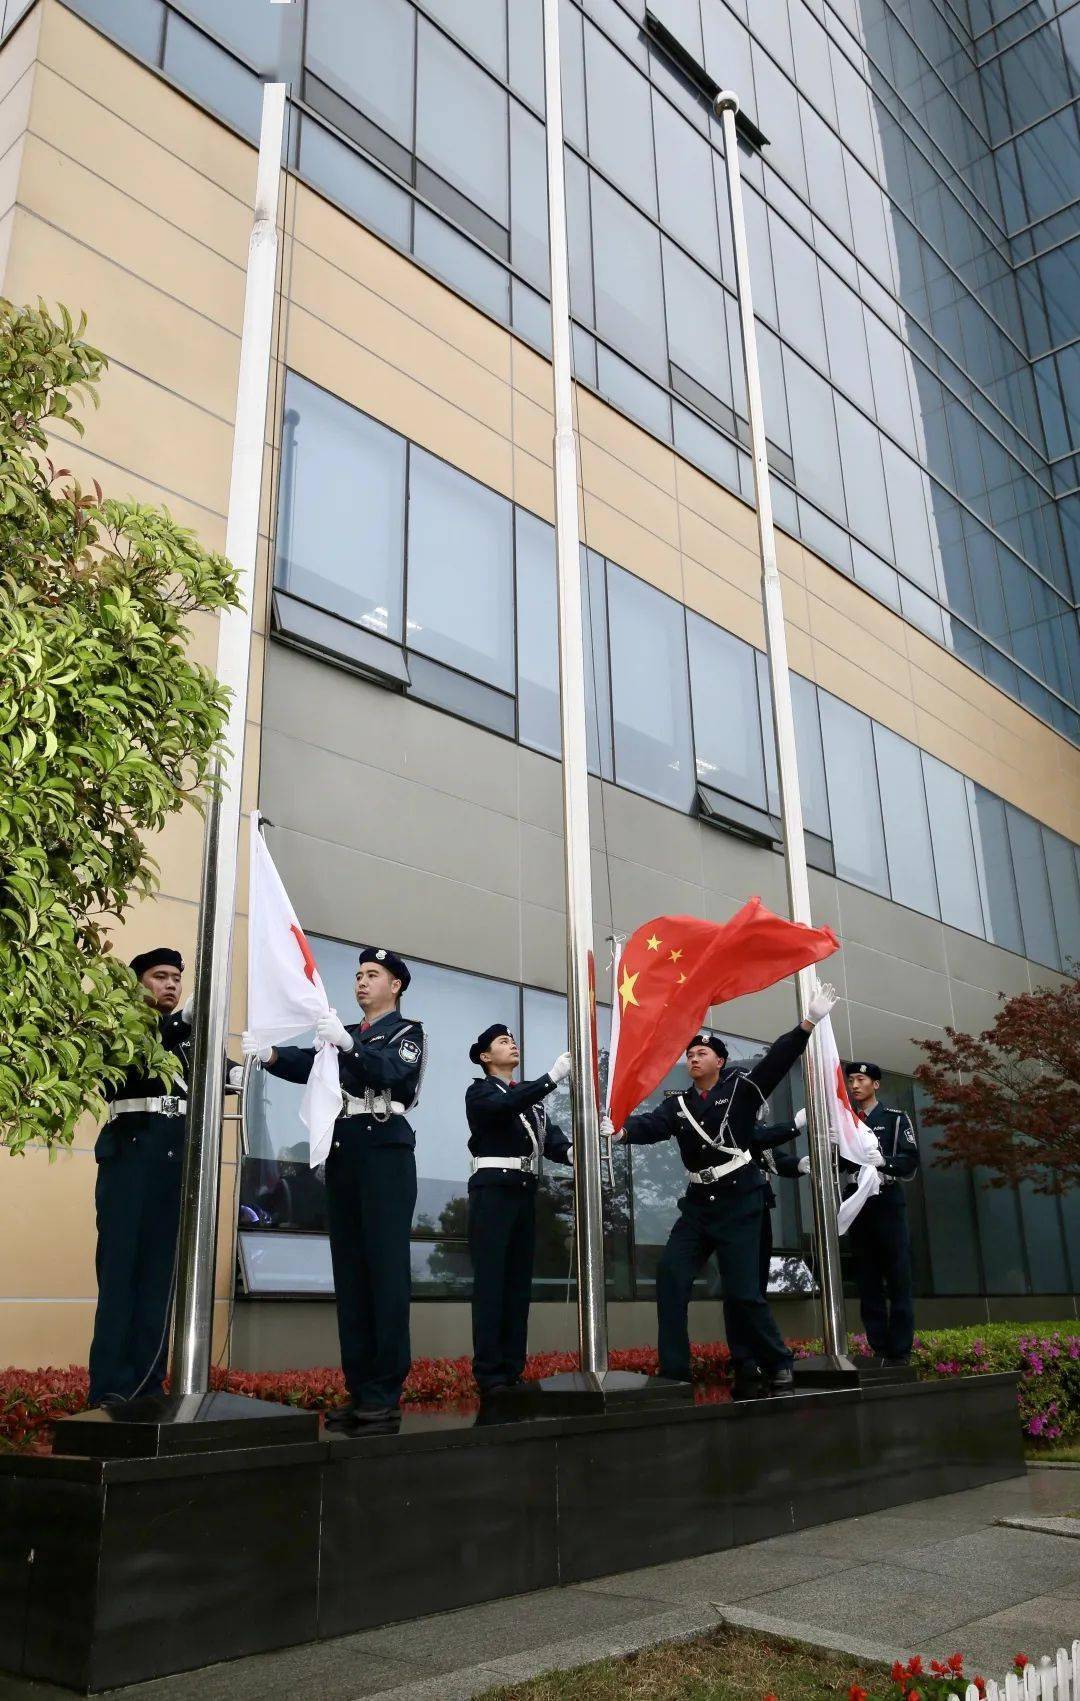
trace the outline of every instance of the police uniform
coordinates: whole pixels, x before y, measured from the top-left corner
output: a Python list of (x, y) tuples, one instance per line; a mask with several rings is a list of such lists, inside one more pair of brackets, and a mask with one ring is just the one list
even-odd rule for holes
[[(878, 1104), (868, 1113), (857, 1112), (877, 1140), (884, 1159), (881, 1191), (864, 1203), (850, 1227), (849, 1238), (856, 1262), (861, 1314), (873, 1355), (906, 1362), (912, 1350), (914, 1327), (910, 1242), (906, 1203), (902, 1182), (912, 1179), (920, 1167), (917, 1140), (906, 1112)], [(840, 1162), (842, 1192), (853, 1192), (858, 1169), (849, 1163)], [(880, 1081), (880, 1068), (875, 1064), (865, 1062), (848, 1064), (847, 1074), (863, 1071)]]
[[(468, 1189), (468, 1233), (473, 1272), (472, 1324), (474, 1377), (482, 1393), (520, 1381), (525, 1363), (536, 1232), (536, 1197), (543, 1159), (570, 1165), (573, 1155), (569, 1139), (555, 1123), (548, 1120), (543, 1101), (557, 1086), (550, 1075), (518, 1083), (487, 1074), (468, 1085), (465, 1100), (472, 1168)], [(499, 1023), (484, 1031), (470, 1050), (470, 1060), (477, 1064), (494, 1039), (510, 1031)]]
[[(759, 1263), (759, 1283), (761, 1297), (766, 1300), (773, 1248), (772, 1212), (778, 1202), (772, 1183), (773, 1177), (797, 1178), (800, 1172), (796, 1155), (779, 1149), (797, 1136), (798, 1131), (793, 1122), (783, 1124), (755, 1127), (751, 1139), (751, 1152), (764, 1178), (766, 1209), (762, 1218)], [(757, 1375), (759, 1371), (752, 1344), (743, 1336), (739, 1309), (730, 1307), (725, 1294), (724, 1301), (725, 1333), (732, 1360), (733, 1373), (737, 1383)]]
[[(411, 1267), (410, 1234), (417, 1193), (414, 1131), (406, 1115), (419, 1096), (425, 1060), (425, 1037), (420, 1023), (393, 1010), (372, 1023), (346, 1025), (354, 1048), (338, 1052), (344, 1107), (335, 1125), (325, 1168), (326, 1202), (342, 1365), (353, 1408), (351, 1414), (382, 1414), (396, 1410), (411, 1361), (410, 1336)], [(267, 1068), (274, 1075), (298, 1083), (306, 1082), (316, 1053), (313, 1047), (282, 1047)], [(358, 962), (379, 961), (407, 989), (412, 976), (403, 960), (387, 949), (364, 948)]]
[[(162, 1392), (179, 1220), (192, 1030), (179, 1011), (158, 1016), (162, 1045), (181, 1059), (181, 1077), (170, 1084), (131, 1068), (119, 1084), (105, 1089), (110, 1113), (95, 1143), (98, 1299), (89, 1362), (89, 1404), (94, 1405)], [(137, 955), (130, 965), (138, 976), (161, 964), (183, 970), (181, 954), (167, 947)]]
[[(656, 1271), (660, 1375), (678, 1380), (690, 1380), (690, 1357), (687, 1318), (693, 1283), (712, 1252), (716, 1253), (723, 1286), (726, 1316), (747, 1352), (775, 1383), (790, 1384), (792, 1355), (784, 1343), (762, 1293), (761, 1266), (767, 1184), (763, 1169), (753, 1160), (753, 1136), (760, 1107), (806, 1049), (810, 1033), (800, 1025), (781, 1036), (750, 1069), (724, 1068), (713, 1088), (704, 1093), (692, 1086), (685, 1092), (667, 1095), (656, 1110), (628, 1118), (624, 1135), (631, 1144), (652, 1144), (674, 1137), (690, 1176), (686, 1194), (678, 1201), (680, 1211)], [(702, 1033), (689, 1044), (708, 1044), (726, 1061), (726, 1047), (714, 1036)]]

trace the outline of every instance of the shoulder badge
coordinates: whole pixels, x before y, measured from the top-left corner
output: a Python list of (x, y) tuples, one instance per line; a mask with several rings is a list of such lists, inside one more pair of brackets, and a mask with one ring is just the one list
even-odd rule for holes
[(409, 1038), (401, 1039), (398, 1049), (400, 1058), (407, 1064), (414, 1065), (419, 1061), (421, 1054), (421, 1048), (416, 1042)]

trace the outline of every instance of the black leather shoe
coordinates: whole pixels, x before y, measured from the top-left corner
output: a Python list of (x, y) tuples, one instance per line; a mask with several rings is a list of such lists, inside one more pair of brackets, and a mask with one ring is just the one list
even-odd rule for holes
[(773, 1370), (768, 1376), (768, 1385), (770, 1393), (790, 1393), (794, 1391), (794, 1373), (792, 1367), (785, 1365)]
[(336, 1431), (347, 1431), (357, 1426), (357, 1410), (350, 1404), (329, 1409), (324, 1414), (324, 1426), (327, 1430)]
[(764, 1380), (760, 1368), (756, 1365), (738, 1366), (733, 1375), (731, 1394), (734, 1401), (759, 1397), (764, 1393)]
[(910, 1357), (906, 1355), (901, 1356), (884, 1356), (881, 1361), (882, 1365), (887, 1368), (907, 1368), (910, 1364)]
[(377, 1408), (355, 1408), (354, 1413), (354, 1422), (357, 1427), (365, 1431), (373, 1428), (388, 1427), (395, 1427), (400, 1424), (401, 1416), (399, 1407), (381, 1407)]

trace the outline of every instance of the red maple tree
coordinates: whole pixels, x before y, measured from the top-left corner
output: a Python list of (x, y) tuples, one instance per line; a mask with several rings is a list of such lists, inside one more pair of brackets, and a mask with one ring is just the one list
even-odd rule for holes
[(990, 1186), (1001, 1187), (1028, 1181), (1038, 1193), (1061, 1194), (1080, 1184), (1080, 983), (1075, 979), (1060, 987), (1045, 987), (1003, 1000), (992, 1025), (976, 1036), (947, 1027), (944, 1040), (919, 1041), (927, 1059), (914, 1073), (932, 1101), (923, 1118), (942, 1130), (934, 1159), (945, 1166), (985, 1167)]

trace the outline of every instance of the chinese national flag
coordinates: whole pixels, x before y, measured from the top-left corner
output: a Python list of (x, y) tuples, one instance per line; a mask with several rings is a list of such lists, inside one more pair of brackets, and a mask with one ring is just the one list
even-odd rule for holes
[(767, 988), (797, 970), (820, 961), (839, 949), (839, 942), (829, 927), (816, 929), (777, 917), (754, 896), (725, 924), (688, 916), (660, 916), (640, 927), (626, 943), (618, 963), (614, 1007), (619, 1030), (612, 1069), (608, 1112), (617, 1130), (671, 1069), (712, 1006)]

